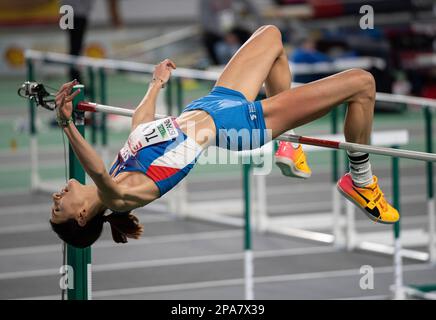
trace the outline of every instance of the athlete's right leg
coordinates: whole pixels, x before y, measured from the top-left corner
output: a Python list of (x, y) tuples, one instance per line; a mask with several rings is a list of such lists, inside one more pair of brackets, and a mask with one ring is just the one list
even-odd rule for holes
[(232, 58), (226, 66), (223, 72), (216, 83), (216, 86), (221, 86), (241, 92), (248, 100), (255, 100), (259, 91), (269, 74), (278, 57), (283, 54), (283, 48), (281, 32), (276, 26), (268, 25), (260, 28), (250, 37)]
[[(372, 128), (373, 115), (375, 100), (375, 81), (371, 74), (362, 70), (355, 69), (343, 72), (296, 88), (285, 91), (277, 95), (262, 101), (266, 127), (271, 130), (274, 138), (286, 131), (317, 119), (323, 116), (335, 106), (344, 102), (348, 103), (344, 129), (346, 141), (364, 144), (368, 144)], [(376, 177), (372, 175), (367, 154), (354, 154), (349, 154), (351, 165), (351, 173), (344, 176), (338, 183), (338, 187), (344, 196), (351, 200), (373, 220), (384, 223), (394, 223), (400, 218), (397, 211), (387, 203), (378, 185)]]

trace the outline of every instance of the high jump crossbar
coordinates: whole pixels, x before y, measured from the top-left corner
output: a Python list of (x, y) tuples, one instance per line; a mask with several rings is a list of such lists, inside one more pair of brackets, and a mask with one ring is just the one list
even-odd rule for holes
[[(288, 141), (302, 144), (334, 149), (339, 149), (356, 152), (362, 152), (394, 157), (405, 158), (416, 160), (425, 161), (436, 162), (436, 154), (410, 150), (397, 149), (393, 148), (374, 146), (362, 144), (329, 140), (315, 138), (296, 135), (285, 133), (276, 138), (277, 140)], [(120, 115), (130, 117), (134, 114), (134, 110), (88, 102), (79, 102), (77, 106), (77, 110), (84, 111), (97, 112)], [(166, 117), (165, 115), (156, 114), (156, 118), (160, 119)]]

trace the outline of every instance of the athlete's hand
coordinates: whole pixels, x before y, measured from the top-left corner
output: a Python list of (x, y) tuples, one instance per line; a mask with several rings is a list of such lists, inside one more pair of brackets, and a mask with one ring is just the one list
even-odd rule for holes
[(58, 115), (62, 120), (69, 120), (72, 115), (73, 108), (72, 101), (80, 92), (80, 89), (75, 91), (71, 95), (71, 91), (74, 85), (78, 84), (77, 79), (72, 81), (64, 84), (60, 89), (56, 95), (55, 102)]
[(177, 68), (174, 62), (169, 59), (165, 59), (165, 60), (156, 65), (155, 68), (153, 75), (153, 78), (161, 82), (161, 86), (167, 83), (171, 75), (172, 70)]

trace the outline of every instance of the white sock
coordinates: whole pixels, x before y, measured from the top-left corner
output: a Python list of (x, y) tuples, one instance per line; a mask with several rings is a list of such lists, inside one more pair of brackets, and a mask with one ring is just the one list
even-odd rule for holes
[(349, 166), (352, 179), (354, 184), (358, 187), (365, 187), (373, 183), (373, 176), (369, 159), (369, 154), (360, 152), (353, 152), (347, 151), (347, 153), (350, 164)]
[[(294, 149), (298, 149), (300, 145), (301, 144), (297, 143), (291, 142), (292, 145)], [(295, 131), (292, 129), (290, 130), (288, 130), (287, 133), (294, 135), (296, 135)]]

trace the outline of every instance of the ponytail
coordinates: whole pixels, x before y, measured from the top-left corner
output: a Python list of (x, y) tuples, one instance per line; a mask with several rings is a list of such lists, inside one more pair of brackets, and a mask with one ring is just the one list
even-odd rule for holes
[(70, 219), (64, 223), (56, 224), (50, 221), (51, 226), (54, 232), (56, 232), (60, 239), (73, 246), (79, 248), (84, 248), (93, 244), (100, 236), (102, 232), (104, 222), (108, 222), (111, 226), (112, 238), (117, 243), (127, 243), (127, 238), (138, 239), (143, 231), (143, 225), (140, 224), (138, 218), (129, 211), (127, 212), (113, 212), (108, 215), (104, 215), (104, 211), (94, 217), (83, 226), (80, 226), (75, 219)]
[(103, 221), (109, 223), (111, 228), (112, 236), (113, 240), (117, 243), (128, 243), (127, 238), (138, 239), (143, 232), (143, 225), (140, 224), (138, 218), (129, 211), (127, 212), (112, 212), (111, 214), (103, 216)]

